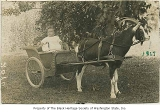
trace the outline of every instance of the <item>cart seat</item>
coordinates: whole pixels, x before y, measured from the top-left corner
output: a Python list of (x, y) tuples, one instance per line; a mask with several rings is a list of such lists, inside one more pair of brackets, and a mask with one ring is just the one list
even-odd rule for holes
[[(68, 62), (75, 59), (75, 53), (72, 51), (65, 50), (59, 51), (44, 51), (38, 52), (37, 47), (29, 46), (25, 47), (22, 49), (26, 50), (27, 53), (29, 58), (31, 57), (35, 57), (39, 59), (42, 63), (45, 68), (48, 69), (53, 69), (53, 64), (55, 67), (57, 63), (58, 64), (64, 61), (67, 61)], [(71, 55), (72, 54), (74, 55)]]

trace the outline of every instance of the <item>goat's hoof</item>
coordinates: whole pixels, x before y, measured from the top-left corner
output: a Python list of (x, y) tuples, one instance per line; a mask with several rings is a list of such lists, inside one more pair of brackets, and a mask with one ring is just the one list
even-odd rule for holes
[(78, 89), (78, 92), (82, 92), (82, 89)]
[(111, 94), (110, 98), (115, 99), (116, 97), (116, 95), (115, 94)]
[(119, 90), (116, 94), (116, 95), (120, 95), (121, 93)]

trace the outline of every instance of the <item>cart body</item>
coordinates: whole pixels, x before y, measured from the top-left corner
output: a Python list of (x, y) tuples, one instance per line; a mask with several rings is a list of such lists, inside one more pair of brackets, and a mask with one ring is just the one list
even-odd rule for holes
[[(44, 78), (50, 76), (59, 75), (65, 80), (70, 80), (74, 78), (75, 77), (75, 73), (77, 69), (77, 65), (67, 65), (63, 63), (70, 63), (77, 62), (76, 53), (72, 51), (68, 51), (64, 50), (60, 51), (46, 51), (48, 52), (40, 51), (40, 53), (36, 47), (29, 46), (31, 47), (26, 47), (22, 49), (26, 50), (28, 57), (28, 61), (26, 63), (26, 75), (29, 82), (31, 86), (39, 88), (43, 83), (44, 82)], [(37, 84), (34, 84), (33, 81), (38, 79), (32, 79), (32, 77), (37, 77), (39, 74), (40, 79)], [(67, 78), (62, 74), (68, 74), (66, 73), (71, 74), (72, 72), (71, 78)], [(39, 86), (34, 86), (37, 85)], [(41, 81), (42, 79), (43, 81)]]

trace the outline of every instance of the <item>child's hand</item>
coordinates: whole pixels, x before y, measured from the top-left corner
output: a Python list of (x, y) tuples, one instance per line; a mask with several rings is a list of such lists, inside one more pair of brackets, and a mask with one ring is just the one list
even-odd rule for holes
[(40, 42), (37, 44), (40, 48), (41, 47), (49, 42), (44, 43)]
[(45, 42), (47, 43), (44, 43), (44, 45), (47, 44), (49, 44), (49, 42)]
[(39, 42), (38, 41), (37, 46), (40, 46), (41, 44), (41, 42)]
[(62, 45), (62, 41), (60, 41), (59, 44)]

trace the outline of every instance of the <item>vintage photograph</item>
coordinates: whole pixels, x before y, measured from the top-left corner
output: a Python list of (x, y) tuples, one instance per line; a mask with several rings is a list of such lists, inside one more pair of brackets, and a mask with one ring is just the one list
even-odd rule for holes
[(2, 1), (1, 4), (1, 73), (1, 103), (4, 104), (131, 104), (154, 103), (159, 103), (159, 95), (160, 53), (159, 20), (159, 1), (141, 1)]

